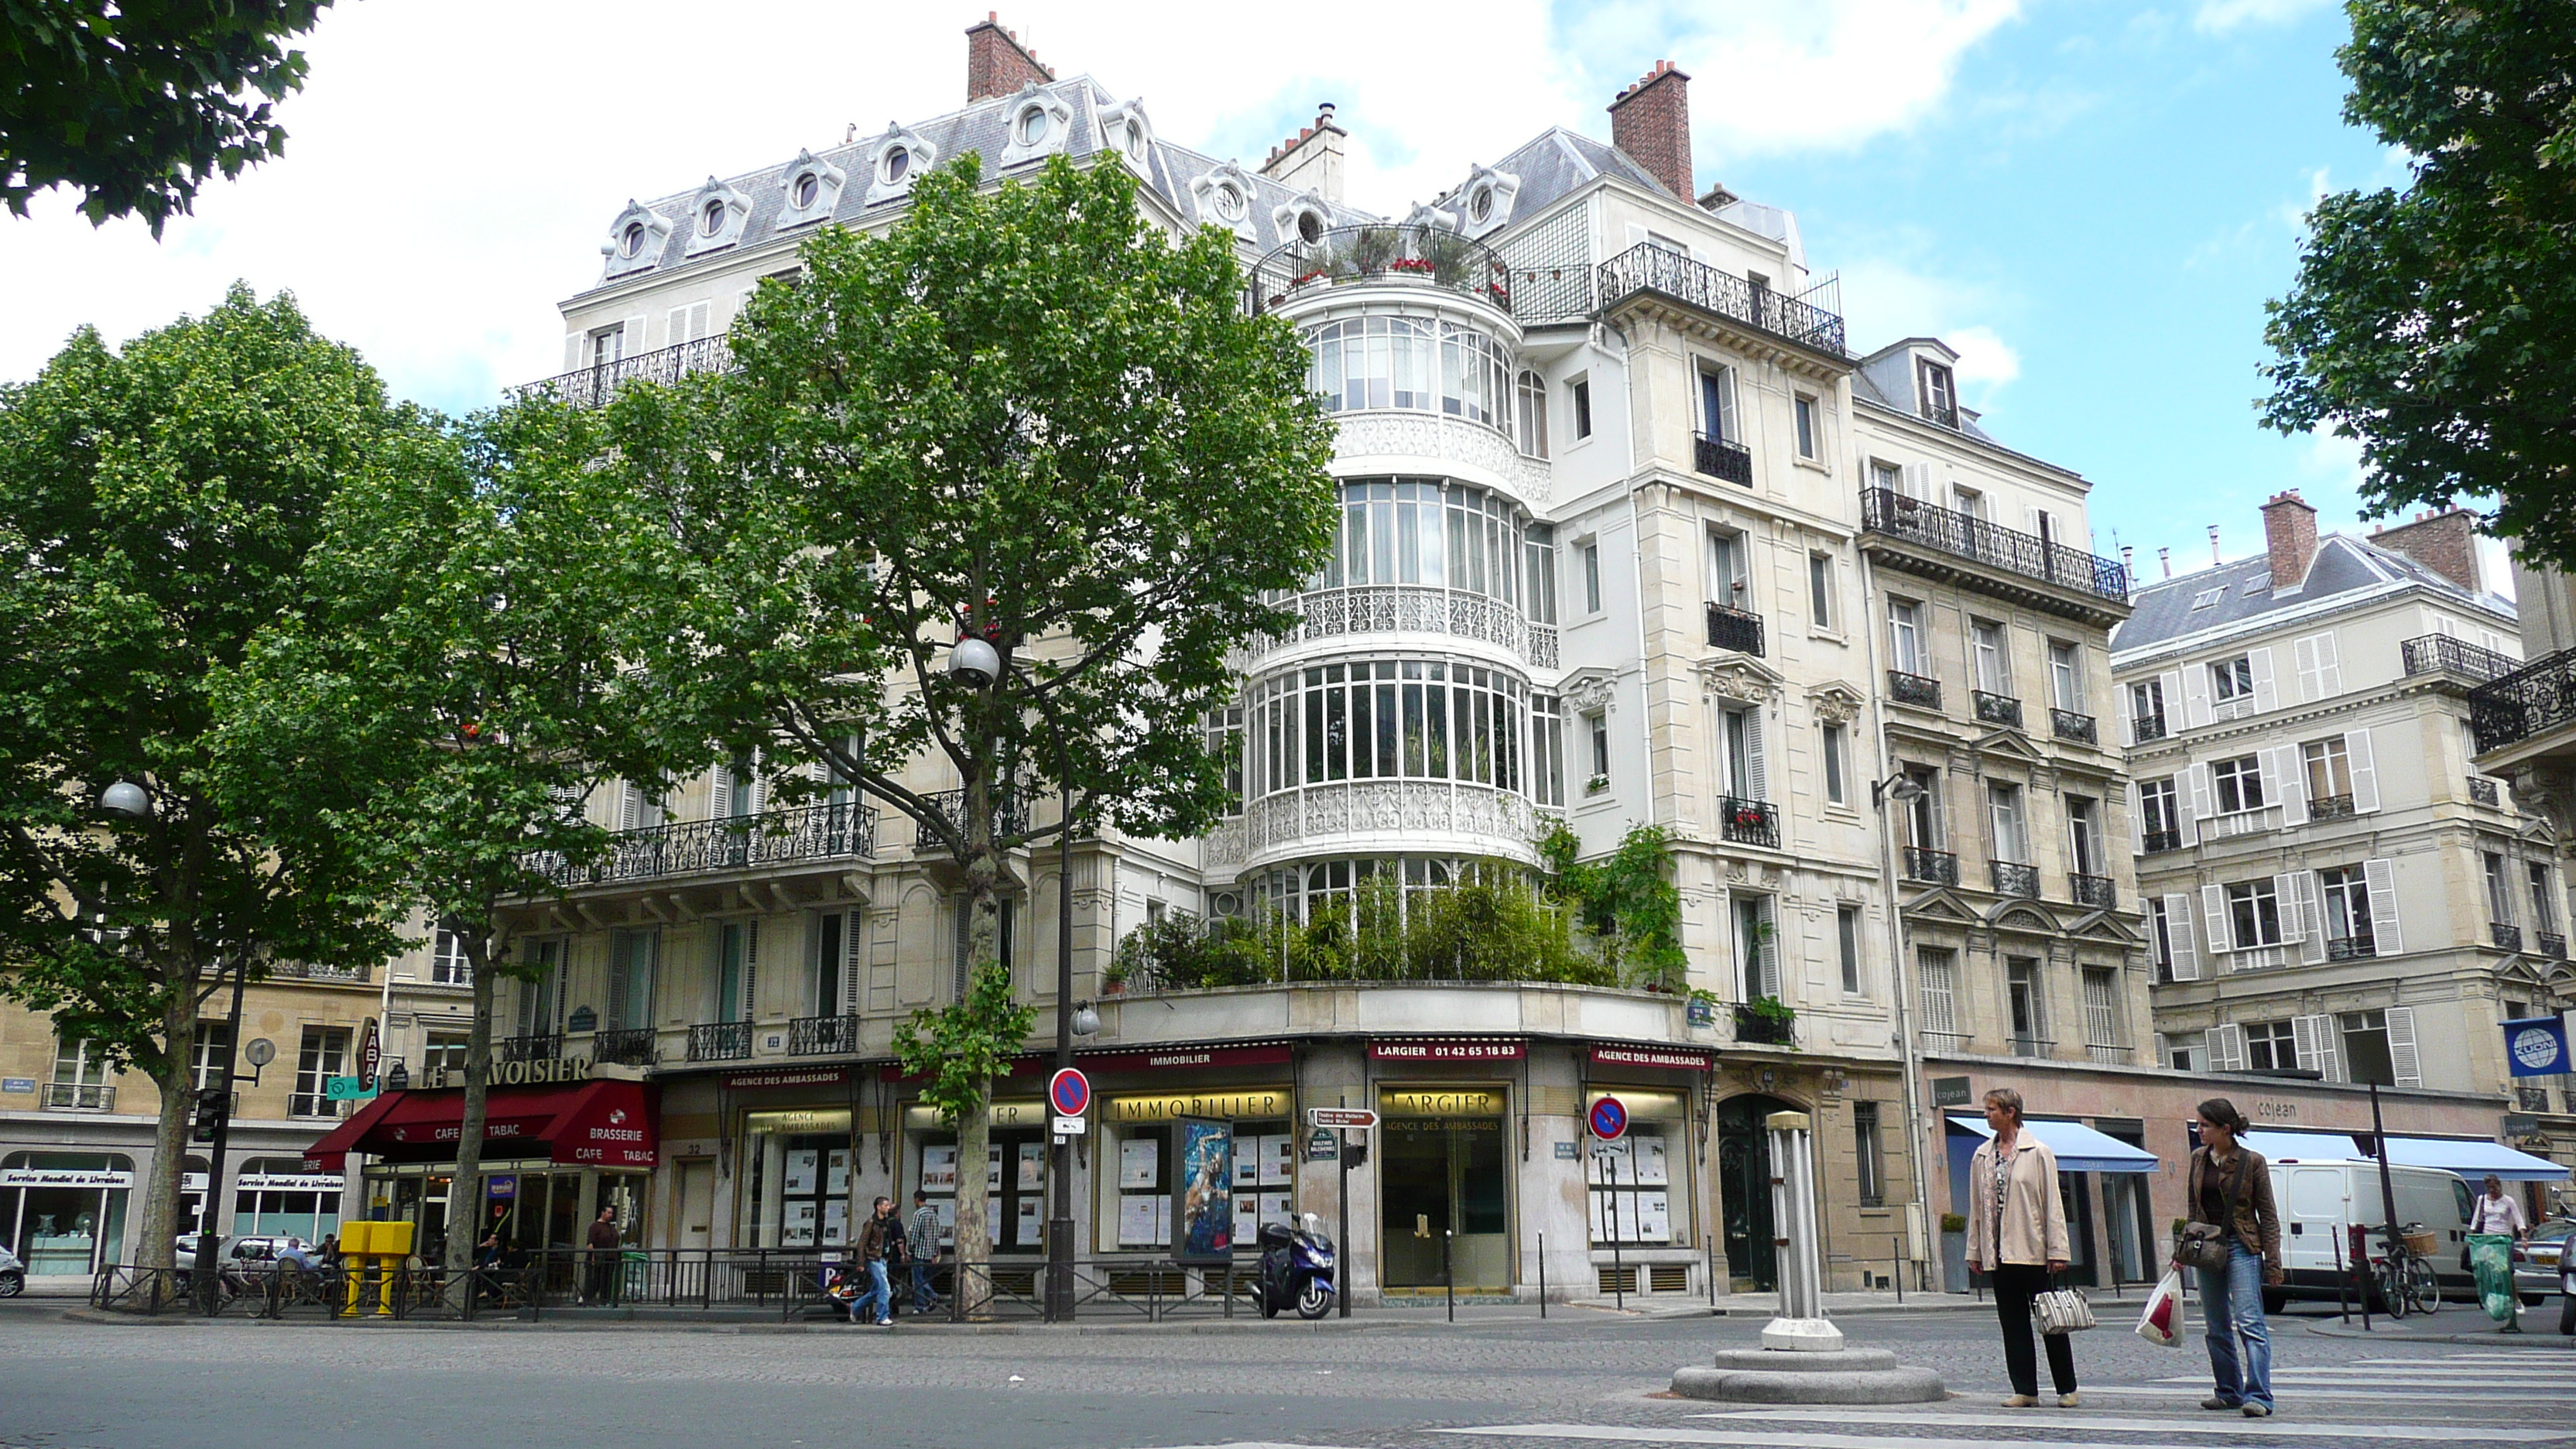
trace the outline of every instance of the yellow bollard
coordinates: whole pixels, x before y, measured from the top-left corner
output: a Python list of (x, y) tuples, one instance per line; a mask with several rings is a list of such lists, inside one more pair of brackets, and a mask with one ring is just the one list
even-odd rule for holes
[(392, 1317), (395, 1269), (412, 1251), (414, 1224), (407, 1222), (361, 1221), (341, 1225), (341, 1258), (353, 1267), (348, 1276), (344, 1311), (355, 1314), (364, 1294), (364, 1280), (371, 1269), (377, 1277), (377, 1317)]

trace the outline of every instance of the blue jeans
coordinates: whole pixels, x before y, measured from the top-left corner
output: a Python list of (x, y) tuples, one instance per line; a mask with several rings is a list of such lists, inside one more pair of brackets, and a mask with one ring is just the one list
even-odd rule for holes
[(870, 1260), (865, 1265), (869, 1275), (870, 1289), (853, 1302), (851, 1309), (852, 1322), (860, 1322), (871, 1316), (866, 1308), (872, 1301), (875, 1305), (872, 1317), (880, 1324), (891, 1320), (891, 1291), (886, 1265), (883, 1260)]
[(2262, 1302), (2264, 1260), (2239, 1242), (2232, 1242), (2229, 1264), (2225, 1269), (2199, 1269), (2201, 1303), (2206, 1325), (2205, 1335), (2218, 1398), (2234, 1403), (2257, 1403), (2268, 1409), (2273, 1406), (2270, 1339)]
[(932, 1266), (925, 1258), (916, 1255), (911, 1263), (912, 1311), (917, 1315), (927, 1314), (936, 1305), (936, 1296), (932, 1282)]

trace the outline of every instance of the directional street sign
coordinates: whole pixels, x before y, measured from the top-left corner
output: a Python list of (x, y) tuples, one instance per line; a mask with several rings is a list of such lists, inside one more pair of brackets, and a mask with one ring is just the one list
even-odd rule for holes
[(1379, 1125), (1379, 1114), (1374, 1110), (1362, 1108), (1339, 1108), (1317, 1107), (1309, 1109), (1308, 1118), (1311, 1125), (1317, 1127), (1365, 1130), (1373, 1129)]
[(1091, 1087), (1084, 1073), (1077, 1068), (1067, 1067), (1056, 1071), (1050, 1080), (1048, 1094), (1056, 1116), (1060, 1118), (1085, 1116), (1091, 1103)]
[(1624, 1134), (1628, 1126), (1628, 1114), (1622, 1102), (1614, 1096), (1605, 1095), (1595, 1102), (1588, 1115), (1588, 1125), (1595, 1136), (1605, 1141), (1615, 1141)]

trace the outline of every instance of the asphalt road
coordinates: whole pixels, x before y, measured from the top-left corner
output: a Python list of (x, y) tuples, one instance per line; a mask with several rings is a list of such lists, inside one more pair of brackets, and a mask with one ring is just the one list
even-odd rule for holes
[(1356, 1449), (1558, 1449), (1594, 1444), (1950, 1449), (1995, 1442), (2158, 1449), (2266, 1445), (2281, 1449), (2384, 1449), (2392, 1444), (2519, 1444), (2576, 1449), (2576, 1350), (2552, 1335), (2525, 1346), (2361, 1341), (2308, 1334), (2300, 1320), (2276, 1321), (2279, 1417), (2261, 1424), (2197, 1411), (2208, 1382), (2200, 1345), (2158, 1350), (2124, 1331), (2125, 1315), (2076, 1341), (2086, 1405), (2009, 1412), (1992, 1317), (1974, 1312), (1847, 1319), (1847, 1333), (1943, 1373), (1955, 1397), (1882, 1415), (1843, 1410), (1763, 1418), (1660, 1397), (1675, 1366), (1757, 1340), (1758, 1320), (1624, 1317), (1582, 1309), (1449, 1325), (1418, 1311), (1379, 1312), (1350, 1327), (1247, 1323), (1225, 1331), (978, 1334), (828, 1327), (801, 1333), (511, 1326), (459, 1328), (223, 1322), (104, 1326), (63, 1320), (63, 1302), (0, 1304), (0, 1445), (71, 1449), (214, 1444), (284, 1448), (446, 1442), (668, 1446), (890, 1446), (894, 1449), (1146, 1449), (1150, 1446), (1327, 1445)]

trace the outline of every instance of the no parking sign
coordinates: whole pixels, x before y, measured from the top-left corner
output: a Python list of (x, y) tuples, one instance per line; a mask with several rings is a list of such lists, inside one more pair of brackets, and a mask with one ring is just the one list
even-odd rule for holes
[(1588, 1114), (1588, 1124), (1593, 1135), (1604, 1141), (1614, 1141), (1623, 1136), (1628, 1126), (1628, 1114), (1622, 1102), (1614, 1096), (1605, 1095), (1594, 1103)]

